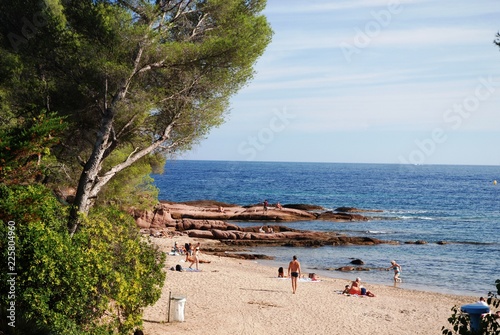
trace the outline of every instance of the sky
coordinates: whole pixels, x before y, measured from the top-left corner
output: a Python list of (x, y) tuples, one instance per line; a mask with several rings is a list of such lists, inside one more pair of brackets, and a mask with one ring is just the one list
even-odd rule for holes
[(500, 165), (500, 48), (492, 43), (500, 29), (500, 0), (335, 0), (268, 0), (264, 13), (274, 32), (272, 41), (255, 65), (254, 79), (231, 99), (230, 113), (222, 126), (212, 130), (205, 140), (179, 158), (203, 160), (367, 163), (490, 165)]

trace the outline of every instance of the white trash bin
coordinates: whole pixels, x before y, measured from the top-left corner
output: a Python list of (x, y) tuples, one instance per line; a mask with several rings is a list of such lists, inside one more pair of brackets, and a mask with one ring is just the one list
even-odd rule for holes
[(184, 310), (186, 299), (185, 297), (177, 296), (172, 296), (171, 299), (171, 321), (184, 322)]

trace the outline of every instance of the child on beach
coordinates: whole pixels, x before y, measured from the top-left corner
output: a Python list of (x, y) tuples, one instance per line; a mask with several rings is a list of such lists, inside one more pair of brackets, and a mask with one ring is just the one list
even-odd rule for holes
[(349, 294), (349, 285), (345, 285), (344, 292), (343, 290), (342, 294)]

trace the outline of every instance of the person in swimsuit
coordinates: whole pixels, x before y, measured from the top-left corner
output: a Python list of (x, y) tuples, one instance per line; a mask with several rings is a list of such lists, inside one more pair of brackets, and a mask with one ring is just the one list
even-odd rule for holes
[(196, 264), (196, 270), (199, 270), (199, 257), (201, 244), (199, 241), (196, 246), (194, 254), (194, 258), (191, 259), (191, 263), (189, 267), (190, 268), (192, 268), (192, 265), (195, 264)]
[(401, 266), (394, 260), (391, 261), (391, 266), (385, 270), (388, 270), (393, 269), (394, 271), (394, 282), (401, 282), (400, 274), (401, 272)]
[(292, 260), (289, 264), (288, 271), (288, 275), (291, 279), (292, 285), (292, 291), (294, 295), (296, 293), (297, 285), (297, 280), (300, 276), (301, 272), (300, 262), (298, 261), (296, 256), (294, 255)]
[(351, 286), (348, 293), (352, 295), (361, 295), (361, 281), (359, 277), (357, 277), (355, 281), (352, 281)]
[(185, 245), (186, 257), (185, 262), (188, 262), (189, 261), (189, 257), (192, 255), (192, 251), (191, 244), (189, 243), (185, 243)]

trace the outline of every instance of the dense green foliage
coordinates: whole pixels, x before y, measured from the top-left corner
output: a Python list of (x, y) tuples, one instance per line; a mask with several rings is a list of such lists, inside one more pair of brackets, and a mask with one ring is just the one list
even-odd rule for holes
[[(151, 155), (142, 160), (138, 161), (127, 169), (120, 172), (104, 186), (96, 203), (98, 205), (115, 205), (121, 208), (127, 209), (132, 207), (138, 209), (152, 209), (158, 202), (158, 189), (153, 185), (154, 181), (150, 173), (160, 173), (163, 171), (164, 161), (161, 157)], [(117, 151), (106, 161), (106, 166), (116, 164), (126, 158), (124, 151)]]
[(58, 143), (57, 135), (61, 133), (65, 127), (62, 119), (53, 113), (48, 115), (42, 113), (32, 118), (19, 120), (11, 127), (5, 126), (0, 128), (0, 183), (14, 184), (41, 181), (51, 174), (51, 170), (58, 170), (55, 165), (55, 160), (50, 151), (50, 147)]
[[(126, 334), (141, 322), (142, 307), (157, 301), (164, 276), (162, 254), (141, 239), (131, 217), (120, 210), (131, 207), (148, 208), (156, 203), (158, 192), (149, 176), (151, 172), (161, 170), (166, 158), (189, 149), (225, 120), (231, 97), (252, 78), (254, 64), (270, 41), (273, 32), (262, 13), (266, 0), (11, 0), (0, 2), (0, 236), (0, 252), (6, 260), (15, 242), (15, 299), (17, 331), (23, 334), (22, 324), (33, 333), (78, 334)], [(9, 306), (9, 275), (7, 271), (0, 274), (1, 306)], [(72, 205), (57, 200), (49, 190), (77, 190)]]
[[(448, 320), (452, 327), (452, 329), (442, 328), (442, 335), (500, 335), (500, 319), (494, 314), (489, 314), (481, 318), (480, 329), (476, 331), (471, 330), (470, 323), (470, 318), (468, 314), (461, 311), (460, 306), (455, 306), (452, 308), (453, 314)], [(493, 312), (499, 308), (500, 304), (500, 279), (495, 280), (497, 292), (489, 292), (487, 302), (490, 307), (490, 311)]]
[[(165, 256), (141, 238), (133, 220), (130, 216), (112, 208), (93, 210), (85, 220), (79, 234), (71, 238), (66, 228), (67, 209), (60, 204), (47, 188), (40, 186), (21, 186), (9, 187), (0, 185), (0, 243), (3, 259), (7, 259), (9, 227), (15, 226), (15, 265), (13, 271), (1, 271), (1, 306), (7, 306), (15, 300), (16, 316), (32, 323), (37, 327), (46, 328), (58, 334), (129, 334), (134, 327), (141, 324), (142, 308), (153, 303), (159, 298), (165, 274), (162, 270)], [(15, 272), (15, 297), (9, 296), (8, 273)]]

